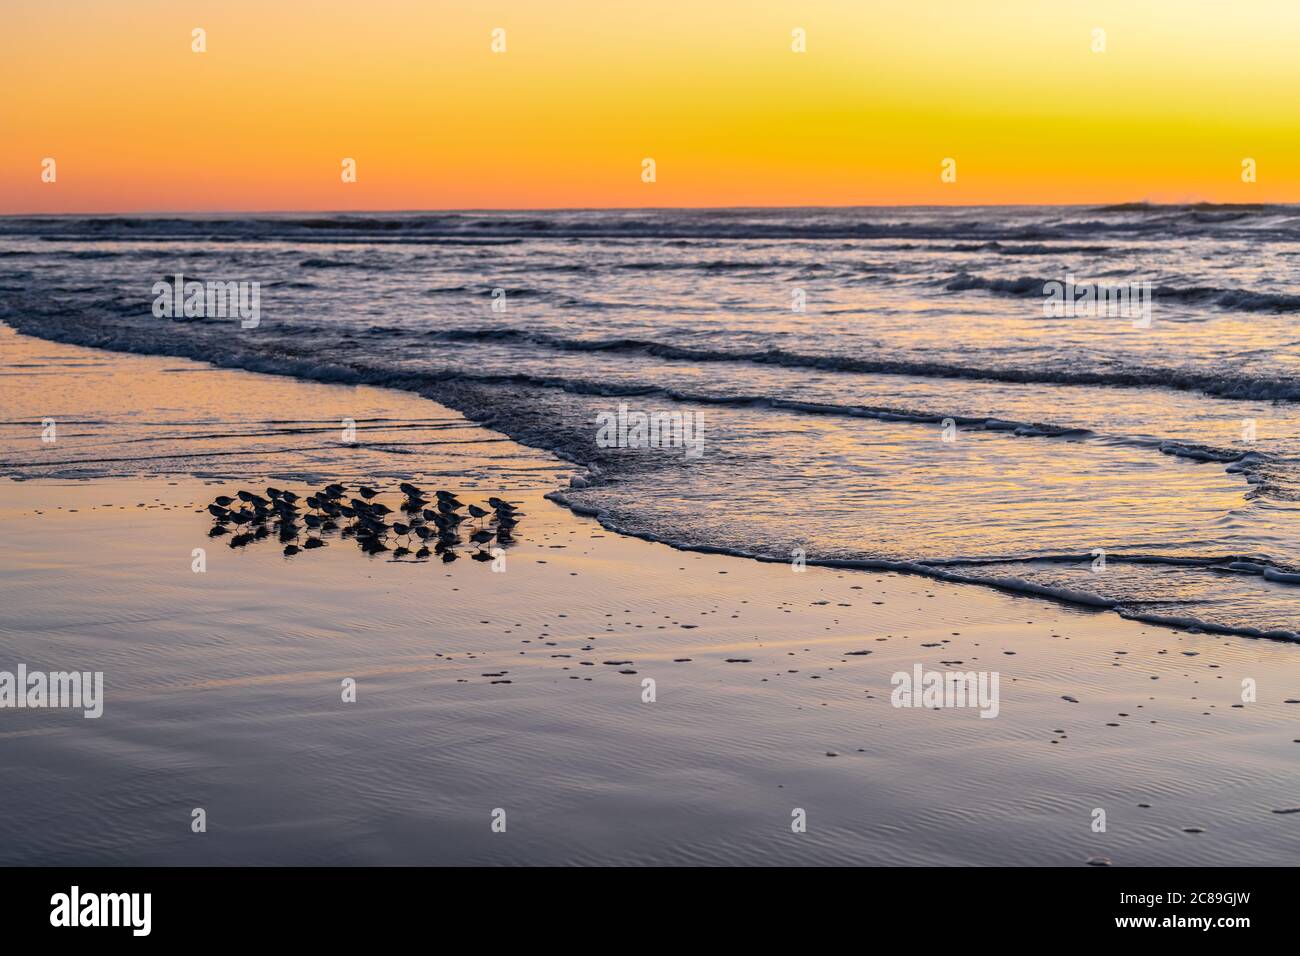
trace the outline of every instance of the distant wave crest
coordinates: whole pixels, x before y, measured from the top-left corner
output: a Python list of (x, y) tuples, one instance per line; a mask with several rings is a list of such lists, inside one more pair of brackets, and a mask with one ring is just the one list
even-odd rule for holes
[[(1300, 311), (1300, 295), (1261, 292), (1244, 289), (1224, 288), (1209, 286), (1177, 287), (1164, 285), (1154, 285), (1151, 291), (1156, 303), (1161, 301), (1213, 306), (1234, 311), (1287, 313)], [(1064, 282), (1065, 276), (1050, 279), (1027, 277), (1008, 279), (961, 272), (944, 282), (943, 288), (949, 292), (985, 291), (995, 294), (1024, 297), (1044, 295), (1045, 286), (1051, 282)], [(1128, 281), (1141, 281), (1140, 276), (1127, 280), (1110, 280), (1099, 283), (1121, 285)]]

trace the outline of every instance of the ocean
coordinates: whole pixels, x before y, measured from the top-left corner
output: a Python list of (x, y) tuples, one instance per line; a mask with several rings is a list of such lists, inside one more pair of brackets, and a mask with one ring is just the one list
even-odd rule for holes
[[(847, 568), (885, 568), (997, 588), (1203, 631), (1300, 640), (1300, 330), (1300, 206), (1112, 206), (1108, 207), (859, 208), (0, 218), (0, 320), (28, 336), (113, 350), (199, 359), (222, 367), (408, 390), (436, 400), (505, 435), (571, 462), (578, 477), (555, 499), (617, 531), (696, 550)], [(156, 430), (143, 407), (139, 419), (80, 423), (107, 451), (90, 459), (51, 458), (17, 429), (58, 411), (35, 407), (0, 430), (0, 473), (19, 478), (161, 474), (173, 471), (190, 435)], [(187, 282), (257, 283), (257, 321), (231, 316), (157, 316), (158, 287)], [(619, 415), (685, 415), (700, 443), (693, 449), (597, 440), (600, 420)], [(1147, 312), (1088, 306), (1047, 314), (1051, 285), (1142, 291)], [(264, 439), (287, 427), (271, 407), (247, 410)], [(184, 466), (194, 474), (222, 475), (222, 461), (194, 456)], [(277, 470), (337, 476), (297, 459)]]

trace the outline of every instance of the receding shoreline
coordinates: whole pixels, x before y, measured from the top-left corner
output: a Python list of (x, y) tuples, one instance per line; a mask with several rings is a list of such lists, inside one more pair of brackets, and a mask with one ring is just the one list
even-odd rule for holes
[[(16, 783), (0, 801), (0, 859), (9, 864), (74, 863), (642, 863), (1087, 865), (1288, 865), (1295, 823), (1293, 778), (1295, 647), (1285, 643), (1170, 630), (1024, 596), (886, 571), (781, 565), (686, 551), (615, 534), (547, 500), (567, 470), (520, 448), (476, 443), (418, 448), (421, 467), (452, 487), (518, 498), (529, 517), (501, 575), (470, 560), (444, 566), (330, 546), (288, 559), (275, 548), (239, 550), (210, 542), (204, 503), (222, 491), (284, 478), (275, 468), (197, 478), (169, 472), (84, 479), (1, 480), (0, 511), (8, 544), (0, 563), (0, 661), (105, 672), (104, 715), (94, 722), (47, 710), (0, 711), (0, 729)], [(971, 710), (892, 707), (890, 675), (915, 668), (999, 673), (1001, 699), (996, 720)], [(218, 388), (201, 392), (236, 418), (238, 395), (292, 410), (305, 397), (322, 420), (365, 397), (354, 389), (194, 367)], [(390, 466), (389, 459), (274, 435), (282, 458), (322, 476)], [(97, 355), (97, 380), (137, 398), (179, 361)], [(392, 397), (418, 404), (432, 429), (454, 426), (450, 413), (423, 399)], [(208, 833), (190, 832), (190, 811), (204, 807)], [(510, 815), (506, 834), (490, 830), (495, 808)], [(104, 386), (86, 391), (113, 418)], [(206, 548), (206, 572), (192, 571), (194, 548)], [(344, 679), (356, 680), (356, 703), (340, 699)], [(793, 810), (806, 811), (807, 831), (791, 831)], [(1255, 681), (1257, 700), (1242, 703), (1242, 681)], [(1106, 832), (1091, 829), (1097, 808), (1106, 811)], [(5, 408), (7, 422), (32, 413)], [(385, 453), (409, 461), (400, 443)]]

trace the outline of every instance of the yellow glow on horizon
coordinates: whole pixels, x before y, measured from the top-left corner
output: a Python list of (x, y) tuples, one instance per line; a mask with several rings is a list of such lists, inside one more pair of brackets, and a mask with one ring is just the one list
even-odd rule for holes
[[(241, 0), (85, 0), (75, 5), (7, 0), (0, 15), (0, 213), (62, 211), (265, 210), (1102, 202), (1127, 201), (1283, 202), (1300, 200), (1300, 128), (1293, 116), (1300, 82), (1300, 3), (1264, 0), (1231, 6), (1205, 0), (1067, 2), (934, 0), (904, 4), (849, 0), (767, 3), (667, 0), (625, 5), (585, 0), (459, 4), (411, 0), (287, 3)], [(340, 182), (342, 158), (358, 160), (358, 183)], [(207, 53), (190, 52), (190, 30), (207, 30)], [(940, 182), (940, 161), (957, 160), (958, 182)], [(657, 160), (657, 183), (640, 182), (643, 157)], [(506, 29), (507, 53), (492, 54), (490, 30)], [(790, 52), (793, 28), (807, 30), (807, 53)], [(1258, 162), (1258, 183), (1241, 182), (1241, 160)], [(40, 182), (44, 157), (57, 160), (57, 183)], [(1106, 53), (1089, 50), (1095, 27), (1106, 30)]]

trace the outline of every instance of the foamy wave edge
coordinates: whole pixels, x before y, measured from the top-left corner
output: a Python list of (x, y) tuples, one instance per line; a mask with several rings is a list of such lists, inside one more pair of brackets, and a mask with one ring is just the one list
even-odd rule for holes
[[(1210, 633), (1300, 643), (1300, 633), (1288, 630), (1225, 625), (1188, 616), (1161, 615), (1123, 607), (1122, 602), (1071, 589), (1046, 586), (1014, 577), (979, 577), (944, 570), (937, 566), (916, 561), (894, 561), (882, 559), (809, 558), (804, 561), (809, 566), (865, 571), (886, 571), (910, 574), (951, 583), (972, 584), (1006, 592), (1050, 600), (1069, 605), (1101, 611), (1112, 611), (1124, 618), (1160, 626)], [(621, 535), (664, 545), (679, 551), (735, 557), (765, 563), (786, 564), (790, 559), (742, 549), (693, 543), (620, 526), (606, 511), (572, 500), (560, 490), (546, 495), (547, 499), (563, 506), (580, 516), (592, 518), (607, 530)], [(1270, 574), (1261, 566), (1260, 575), (1274, 581), (1300, 584), (1300, 575)]]

